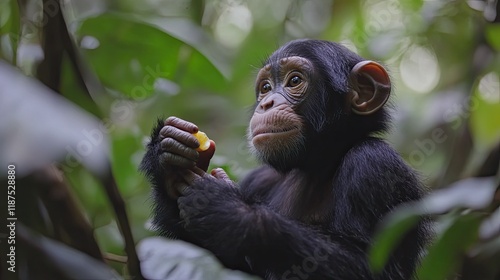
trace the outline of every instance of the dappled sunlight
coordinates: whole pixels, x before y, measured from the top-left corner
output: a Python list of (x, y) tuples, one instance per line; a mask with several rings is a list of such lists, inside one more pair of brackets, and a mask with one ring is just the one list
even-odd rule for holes
[(486, 101), (490, 103), (499, 103), (500, 101), (500, 83), (499, 74), (495, 72), (490, 72), (482, 77), (479, 82), (479, 88), (478, 86), (480, 96)]
[(401, 61), (399, 69), (402, 79), (406, 86), (407, 86), (416, 93), (425, 94), (431, 92), (438, 83), (440, 76), (440, 71), (436, 56), (434, 54), (431, 50), (417, 46), (411, 46), (405, 53)]

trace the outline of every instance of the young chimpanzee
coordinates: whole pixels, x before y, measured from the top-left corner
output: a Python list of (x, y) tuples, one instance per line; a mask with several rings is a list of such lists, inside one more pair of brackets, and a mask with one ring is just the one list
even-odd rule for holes
[(248, 129), (248, 139), (251, 149), (263, 164), (237, 184), (230, 181), (222, 169), (215, 169), (209, 174), (204, 173), (216, 148), (212, 141), (208, 151), (196, 152), (199, 143), (192, 134), (198, 131), (197, 126), (189, 122), (173, 117), (157, 124), (141, 166), (153, 186), (155, 203), (154, 224), (161, 233), (199, 245), (212, 251), (226, 266), (250, 272), (268, 279), (410, 279), (418, 263), (419, 257), (428, 235), (427, 223), (423, 222), (400, 242), (382, 273), (373, 275), (368, 264), (367, 253), (377, 226), (384, 216), (400, 204), (420, 199), (424, 193), (424, 188), (414, 172), (388, 144), (372, 135), (387, 130), (389, 115), (384, 105), (389, 98), (391, 86), (388, 74), (379, 63), (365, 60), (339, 44), (316, 40), (296, 40), (284, 45), (269, 57), (257, 76), (255, 88), (257, 102)]

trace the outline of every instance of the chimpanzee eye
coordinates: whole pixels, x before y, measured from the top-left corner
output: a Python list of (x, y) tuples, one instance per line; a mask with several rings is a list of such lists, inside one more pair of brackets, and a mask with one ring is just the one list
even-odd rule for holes
[(265, 82), (261, 85), (260, 90), (261, 93), (266, 93), (272, 90), (272, 87), (270, 83), (269, 82)]
[(287, 85), (289, 87), (295, 87), (301, 84), (302, 83), (302, 79), (298, 76), (293, 76), (289, 81)]

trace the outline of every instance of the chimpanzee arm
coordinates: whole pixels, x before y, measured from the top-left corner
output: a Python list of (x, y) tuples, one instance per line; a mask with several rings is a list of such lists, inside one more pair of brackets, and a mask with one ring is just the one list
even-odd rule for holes
[[(405, 163), (395, 150), (382, 140), (369, 137), (354, 147), (346, 154), (338, 172), (335, 192), (345, 194), (343, 200), (334, 201), (334, 211), (337, 217), (335, 221), (336, 227), (343, 226), (350, 235), (356, 235), (356, 232), (366, 232), (370, 242), (381, 221), (398, 206), (421, 199), (426, 193), (425, 188), (415, 171)], [(429, 239), (430, 225), (428, 217), (422, 217), (415, 227), (406, 234), (396, 245), (379, 279), (411, 279), (417, 265), (423, 249)]]

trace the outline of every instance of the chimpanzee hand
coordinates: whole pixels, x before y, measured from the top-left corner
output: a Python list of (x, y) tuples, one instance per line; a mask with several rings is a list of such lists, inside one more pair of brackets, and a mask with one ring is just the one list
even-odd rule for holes
[(159, 159), (162, 166), (164, 167), (166, 175), (166, 182), (165, 183), (169, 197), (176, 198), (180, 195), (180, 190), (192, 184), (193, 176), (185, 176), (186, 171), (191, 170), (199, 176), (203, 176), (215, 151), (215, 144), (211, 139), (209, 149), (202, 152), (195, 151), (200, 143), (192, 134), (198, 132), (198, 127), (192, 123), (186, 121), (176, 117), (170, 117), (165, 120), (165, 125), (160, 131), (158, 136), (160, 139), (160, 145), (162, 152)]
[[(243, 223), (244, 216), (249, 216), (250, 212), (250, 208), (241, 198), (239, 190), (222, 169), (219, 168), (211, 171), (212, 175), (198, 176), (190, 171), (192, 175), (185, 175), (196, 177), (191, 185), (187, 188), (183, 190), (182, 194), (177, 201), (183, 226), (186, 230), (201, 242), (211, 244), (208, 240), (213, 239), (224, 239), (223, 231), (228, 226), (227, 222), (233, 219)], [(221, 244), (216, 242), (212, 244)]]

